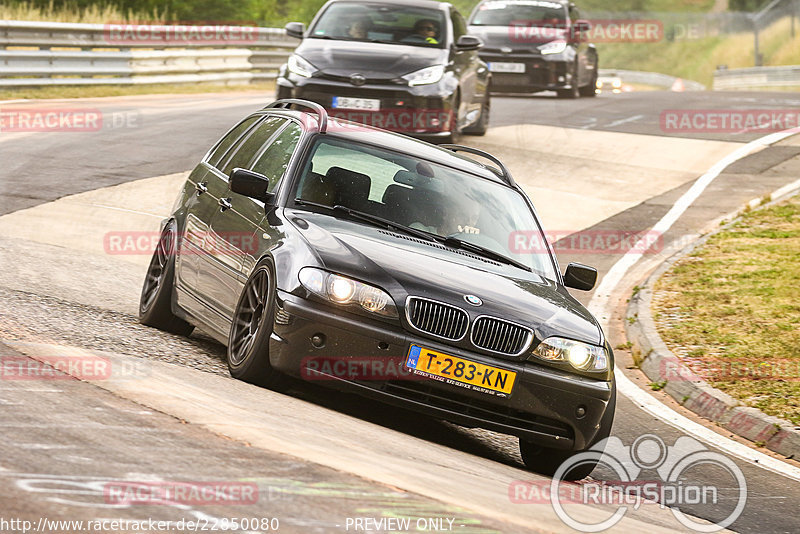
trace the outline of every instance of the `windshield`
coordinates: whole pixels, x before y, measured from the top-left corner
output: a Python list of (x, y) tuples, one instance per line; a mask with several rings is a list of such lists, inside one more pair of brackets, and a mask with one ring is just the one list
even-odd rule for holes
[(528, 240), (535, 234), (535, 239), (544, 244), (539, 225), (524, 199), (516, 190), (469, 173), (375, 147), (327, 138), (316, 142), (297, 186), (295, 198), (328, 206), (339, 205), (376, 216), (401, 225), (442, 237), (450, 237), (473, 244), (514, 260), (552, 280), (557, 280), (552, 259), (546, 249), (540, 247), (533, 253), (515, 253), (515, 236), (524, 234)]
[(339, 2), (328, 6), (308, 33), (310, 38), (332, 38), (342, 40), (377, 42), (439, 48), (444, 48), (447, 28), (443, 14), (440, 10), (385, 4), (368, 4), (344, 2)]
[(528, 1), (511, 3), (498, 1), (483, 4), (475, 11), (469, 24), (479, 26), (509, 26), (524, 23), (529, 26), (550, 25), (563, 25), (566, 20), (566, 11), (563, 5), (556, 3), (544, 1)]

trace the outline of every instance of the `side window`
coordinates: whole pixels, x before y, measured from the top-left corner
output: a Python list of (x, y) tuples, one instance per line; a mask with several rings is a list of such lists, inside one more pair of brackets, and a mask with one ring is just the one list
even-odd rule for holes
[(269, 178), (270, 182), (267, 191), (272, 192), (282, 177), (287, 167), (291, 157), (296, 147), (302, 132), (301, 126), (293, 122), (291, 122), (260, 155), (256, 159), (256, 160), (250, 169)]
[(453, 9), (451, 12), (451, 16), (453, 24), (454, 36), (454, 43), (463, 35), (467, 34), (467, 27), (465, 19), (463, 17), (457, 10)]
[(217, 166), (222, 158), (223, 158), (230, 148), (260, 117), (254, 116), (246, 119), (233, 128), (217, 145), (206, 160), (211, 166)]
[(577, 7), (572, 5), (569, 9), (569, 18), (571, 23), (574, 24), (579, 18), (580, 20), (580, 13)]
[(286, 119), (274, 117), (268, 117), (255, 128), (245, 137), (239, 141), (232, 156), (229, 156), (224, 166), (217, 166), (224, 175), (228, 176), (233, 168), (239, 167), (246, 168), (255, 155), (286, 122)]

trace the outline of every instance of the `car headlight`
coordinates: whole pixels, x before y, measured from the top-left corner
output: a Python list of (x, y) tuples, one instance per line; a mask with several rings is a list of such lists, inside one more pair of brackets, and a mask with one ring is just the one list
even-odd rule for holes
[(396, 305), (388, 293), (376, 287), (336, 274), (310, 267), (304, 267), (299, 273), (299, 280), (306, 289), (314, 294), (339, 305), (358, 307), (366, 311), (387, 317), (394, 318), (398, 317)]
[(565, 51), (567, 47), (567, 42), (562, 39), (558, 39), (540, 46), (539, 47), (540, 52), (544, 55), (551, 54), (557, 54), (561, 53)]
[(541, 342), (533, 352), (534, 356), (547, 361), (565, 361), (569, 363), (576, 369), (584, 371), (604, 371), (608, 369), (609, 363), (609, 356), (605, 348), (576, 341), (557, 337), (551, 337)]
[(441, 80), (445, 70), (444, 65), (436, 65), (434, 66), (428, 67), (403, 75), (402, 78), (407, 81), (410, 86), (424, 85), (436, 83)]
[(318, 70), (309, 62), (296, 54), (292, 54), (289, 58), (287, 64), (289, 71), (302, 77), (310, 77)]

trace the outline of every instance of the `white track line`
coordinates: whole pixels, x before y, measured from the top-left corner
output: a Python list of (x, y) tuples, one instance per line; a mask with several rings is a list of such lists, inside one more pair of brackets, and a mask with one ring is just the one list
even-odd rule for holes
[[(638, 407), (677, 429), (743, 460), (781, 475), (800, 481), (800, 469), (753, 449), (741, 443), (727, 438), (671, 409), (632, 382), (617, 366), (615, 372), (618, 390), (635, 403)], [(663, 235), (691, 205), (717, 176), (729, 165), (761, 148), (768, 146), (790, 136), (800, 132), (800, 127), (771, 134), (746, 144), (718, 162), (694, 183), (690, 189), (679, 198), (663, 218), (654, 225), (652, 230)], [(608, 328), (610, 314), (610, 299), (612, 293), (622, 280), (628, 271), (643, 255), (647, 245), (643, 238), (630, 250), (642, 252), (629, 252), (617, 261), (605, 276), (587, 307), (599, 320), (604, 329)], [(789, 185), (775, 192), (788, 192)]]

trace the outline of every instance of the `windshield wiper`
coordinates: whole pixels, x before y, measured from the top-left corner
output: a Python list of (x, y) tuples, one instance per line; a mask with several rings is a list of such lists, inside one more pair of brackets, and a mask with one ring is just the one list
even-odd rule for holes
[(501, 254), (491, 249), (466, 241), (451, 237), (446, 237), (443, 242), (444, 245), (469, 251), (500, 262), (514, 266), (532, 273), (532, 269), (528, 266), (518, 261)]
[(418, 230), (380, 217), (338, 204), (333, 206), (297, 198), (294, 202), (300, 205), (319, 208), (336, 213), (343, 213), (351, 217), (377, 226), (402, 232), (407, 234), (430, 242), (441, 243), (452, 248), (466, 250), (496, 261), (517, 267), (532, 273), (531, 267), (492, 250), (470, 242), (451, 237), (445, 238), (422, 230)]
[(343, 213), (351, 217), (383, 228), (400, 231), (407, 234), (427, 241), (438, 242), (436, 236), (424, 231), (415, 229), (378, 216), (356, 210), (339, 204), (332, 206), (301, 199), (295, 199), (295, 203), (306, 206), (316, 207), (337, 213)]

